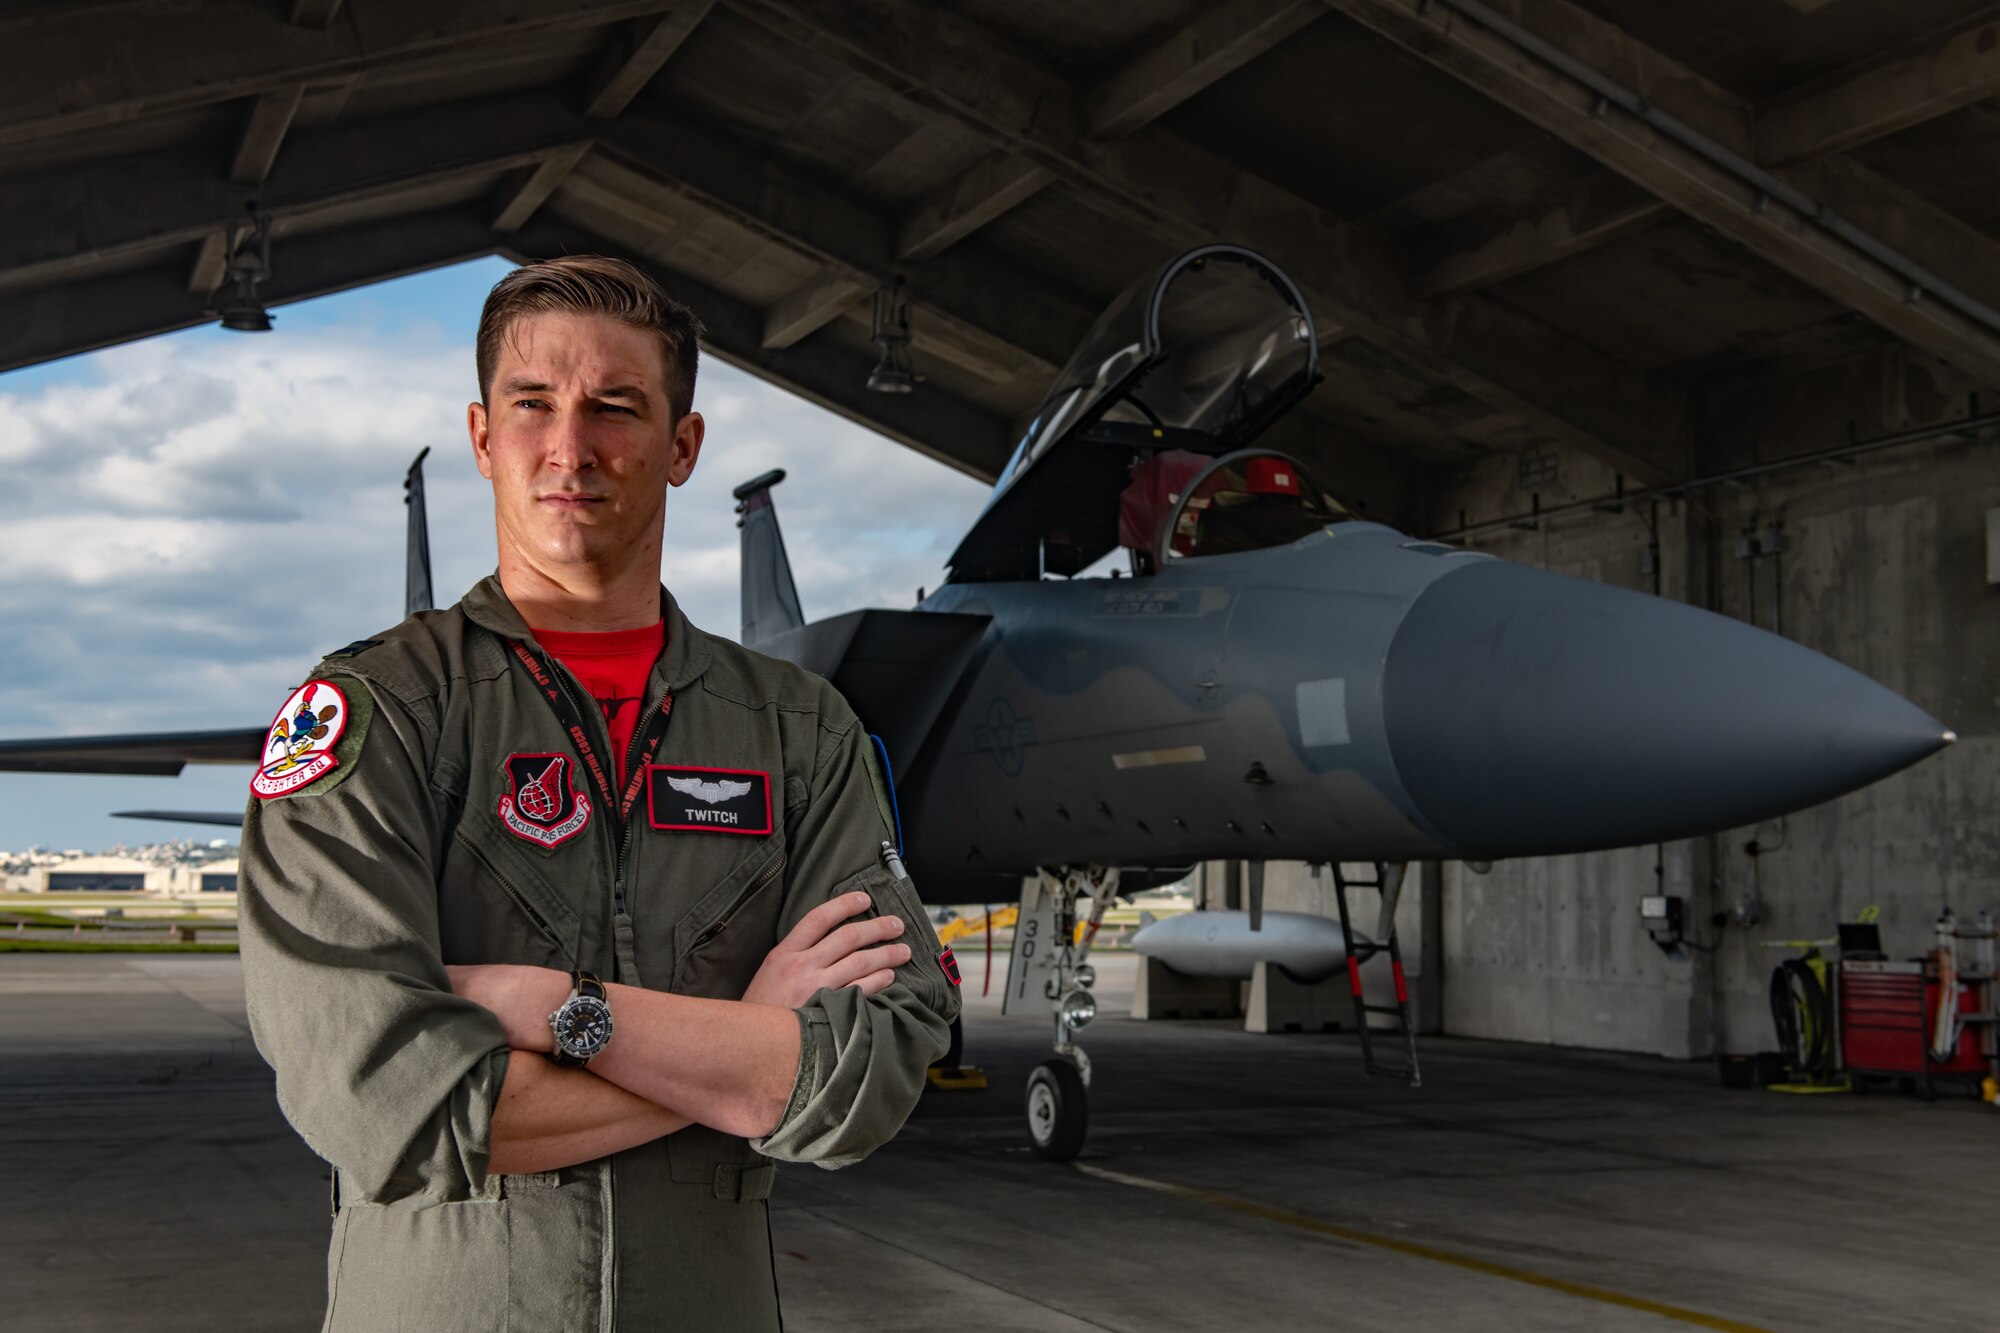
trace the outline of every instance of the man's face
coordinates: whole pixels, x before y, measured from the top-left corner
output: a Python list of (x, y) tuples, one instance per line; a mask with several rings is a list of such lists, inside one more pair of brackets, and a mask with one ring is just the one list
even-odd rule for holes
[(548, 313), (520, 317), (505, 332), (486, 402), (469, 407), (469, 428), (479, 471), (493, 484), (498, 535), (502, 551), (556, 576), (580, 574), (579, 566), (615, 573), (624, 563), (658, 549), (666, 489), (684, 483), (694, 468), (703, 436), (703, 419), (695, 412), (674, 420), (669, 404), (664, 353), (657, 335), (595, 315)]

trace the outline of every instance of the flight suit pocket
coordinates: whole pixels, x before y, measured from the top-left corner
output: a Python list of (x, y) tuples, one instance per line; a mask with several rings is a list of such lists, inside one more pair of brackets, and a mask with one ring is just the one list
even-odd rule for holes
[(484, 1199), (425, 1205), (343, 1203), (337, 1222), (325, 1333), (372, 1333), (385, 1328), (419, 1328), (445, 1333), (483, 1333), (507, 1327), (510, 1259), (508, 1203)]
[(776, 942), (783, 892), (782, 875), (787, 861), (783, 837), (773, 838), (755, 855), (744, 859), (680, 918), (673, 931), (674, 964), (671, 987), (675, 993), (739, 1000)]
[(509, 1237), (508, 1306), (511, 1330), (598, 1328), (606, 1242), (601, 1169), (583, 1167), (504, 1178)]
[(861, 916), (895, 915), (902, 919), (906, 928), (900, 939), (910, 947), (911, 959), (896, 970), (897, 980), (905, 984), (922, 1003), (948, 1019), (956, 1015), (955, 989), (944, 974), (941, 958), (943, 950), (911, 880), (897, 877), (878, 863), (856, 874), (836, 887), (830, 897), (861, 889), (868, 893), (874, 906)]
[(507, 849), (484, 845), (462, 825), (456, 831), (440, 884), (439, 901), (441, 943), (448, 962), (529, 962), (569, 970), (579, 965), (570, 955), (578, 936), (579, 919), (575, 906), (552, 893), (547, 883), (548, 870)]

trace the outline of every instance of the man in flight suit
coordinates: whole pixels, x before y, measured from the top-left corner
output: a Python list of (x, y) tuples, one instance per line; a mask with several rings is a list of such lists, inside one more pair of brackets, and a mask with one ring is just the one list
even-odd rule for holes
[[(477, 338), (481, 400), (467, 409), (474, 455), (494, 494), (500, 568), (450, 610), (422, 614), (330, 655), (279, 712), (244, 825), (242, 931), (251, 1023), (290, 1123), (335, 1170), (326, 1328), (342, 1330), (759, 1330), (779, 1327), (766, 1209), (776, 1159), (841, 1167), (892, 1138), (911, 1110), (959, 1005), (922, 906), (903, 869), (871, 740), (826, 681), (693, 628), (660, 584), (665, 493), (691, 475), (705, 430), (692, 405), (699, 324), (635, 268), (599, 257), (574, 257), (516, 269), (488, 297)], [(638, 656), (628, 699), (593, 704), (582, 656)]]

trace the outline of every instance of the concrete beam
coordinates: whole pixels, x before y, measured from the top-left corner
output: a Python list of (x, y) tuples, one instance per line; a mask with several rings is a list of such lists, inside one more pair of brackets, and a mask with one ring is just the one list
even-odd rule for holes
[[(2000, 383), (2000, 335), (1939, 300), (1908, 300), (1909, 281), (1800, 214), (1774, 202), (1764, 207), (1756, 190), (1624, 110), (1596, 113), (1597, 94), (1452, 8), (1409, 0), (1326, 0), (1329, 4), (1520, 115), (1805, 283), (1918, 347), (1941, 357), (1983, 383)], [(1540, 37), (1594, 68), (1616, 70), (1621, 80), (1640, 70), (1640, 82), (1672, 86), (1678, 115), (1701, 88), (1697, 75), (1669, 82), (1670, 61), (1567, 0), (1536, 0), (1532, 7)], [(1714, 109), (1707, 118), (1720, 118), (1727, 107)]]
[(200, 241), (206, 234), (239, 220), (250, 202), (277, 219), (335, 204), (386, 196), (457, 175), (481, 175), (535, 164), (575, 145), (586, 124), (555, 97), (510, 95), (447, 105), (415, 114), (328, 130), (304, 139), (260, 188), (214, 181), (210, 164), (194, 156), (151, 153), (78, 167), (66, 166), (12, 179), (0, 201), (0, 271), (18, 279), (59, 281), (122, 257), (141, 258), (169, 244)]
[(261, 95), (296, 83), (362, 74), (487, 43), (516, 43), (645, 16), (663, 8), (658, 0), (490, 0), (474, 6), (459, 0), (400, 0), (370, 7), (367, 26), (344, 23), (325, 33), (291, 25), (273, 5), (159, 5), (138, 9), (119, 18), (119, 48), (146, 53), (144, 59), (105, 61), (103, 20), (86, 12), (49, 17), (36, 25), (33, 60), (18, 60), (19, 71), (0, 83), (0, 144), (10, 144), (208, 104)]
[(1084, 97), (1084, 134), (1095, 139), (1116, 139), (1147, 125), (1324, 15), (1323, 8), (1311, 0), (1237, 0), (1201, 8), (1192, 22), (1127, 59), (1120, 68)]
[[(928, 313), (923, 321), (931, 333), (947, 336), (953, 331), (986, 361), (1005, 348), (1024, 372), (1053, 375), (1095, 315), (1067, 294), (1013, 268), (971, 255), (943, 256), (910, 273), (897, 265), (890, 221), (825, 180), (764, 148), (730, 139), (699, 123), (661, 113), (636, 111), (598, 129), (599, 150), (680, 196), (821, 265), (824, 278), (853, 284), (857, 297), (903, 274), (908, 277), (912, 304)], [(799, 341), (806, 306), (824, 304), (825, 296), (801, 305), (773, 328), (780, 348)]]
[(1265, 251), (1304, 285), (1322, 322), (1350, 328), (1461, 389), (1520, 418), (1530, 429), (1607, 458), (1633, 478), (1664, 480), (1683, 474), (1688, 453), (1688, 408), (1681, 394), (1520, 312), (1472, 297), (1429, 307), (1408, 299), (1400, 261), (1382, 243), (1307, 200), (1154, 126), (1111, 145), (1083, 140), (1074, 97), (1055, 74), (974, 24), (900, 0), (733, 0), (747, 15), (861, 75), (960, 121), (993, 143), (1051, 172), (1070, 189), (1172, 245), (1228, 238)]
[(1468, 234), (1460, 230), (1447, 245), (1433, 246), (1428, 254), (1413, 257), (1412, 295), (1424, 300), (1474, 291), (1541, 268), (1649, 226), (1673, 214), (1672, 207), (1615, 172), (1602, 171), (1562, 188), (1553, 202), (1539, 212)]
[(715, 0), (687, 0), (659, 18), (638, 26), (636, 34), (620, 37), (606, 53), (592, 80), (586, 103), (586, 114), (592, 118), (609, 119), (618, 116), (674, 55), (715, 5)]
[(293, 0), (290, 21), (294, 26), (314, 30), (323, 31), (331, 27), (341, 8), (342, 0)]
[(1767, 165), (1781, 165), (1852, 148), (1950, 112), (2000, 92), (2000, 19), (1987, 14), (1981, 21), (1937, 37), (1918, 50), (1907, 51), (1873, 65), (1831, 87), (1764, 111), (1757, 122), (1757, 158)]
[(519, 230), (547, 200), (591, 150), (590, 142), (580, 142), (555, 150), (536, 165), (518, 172), (502, 190), (492, 226), (496, 232), (507, 233)]
[(691, 307), (707, 326), (703, 347), (724, 361), (981, 480), (995, 480), (1013, 445), (1002, 420), (929, 384), (908, 395), (874, 394), (865, 389), (873, 359), (825, 340), (783, 349), (766, 349), (762, 344), (764, 312), (697, 279), (619, 246), (585, 228), (565, 220), (543, 218), (506, 241), (509, 257), (524, 259), (587, 252), (623, 257), (653, 274), (671, 294)]
[(262, 94), (255, 100), (228, 174), (231, 183), (247, 186), (262, 185), (268, 177), (301, 102), (305, 87), (300, 84)]
[(1056, 178), (1050, 171), (1010, 151), (1000, 151), (985, 157), (926, 198), (900, 223), (897, 246), (899, 257), (913, 261), (927, 259), (946, 250), (1031, 198)]
[[(1105, 141), (1120, 138), (1159, 118), (1323, 15), (1315, 0), (1234, 0), (1204, 8), (1191, 23), (1137, 52), (1081, 99), (1082, 134)], [(997, 219), (1044, 188), (1054, 178), (1050, 172), (1008, 152), (981, 161), (921, 203), (903, 223), (899, 250), (906, 259), (932, 256)]]
[(765, 310), (761, 345), (767, 349), (780, 349), (792, 346), (836, 319), (875, 289), (843, 272), (833, 272), (812, 277)]
[(2000, 245), (1989, 232), (1970, 224), (1848, 156), (1837, 154), (1785, 171), (1786, 178), (1858, 226), (1894, 248), (1918, 256), (1942, 278), (1989, 305), (2000, 308)]
[(216, 228), (205, 234), (200, 243), (196, 259), (189, 273), (187, 288), (192, 295), (207, 297), (218, 289), (226, 277), (229, 254), (230, 231), (226, 228)]
[[(213, 317), (188, 293), (184, 275), (178, 261), (0, 297), (0, 372), (209, 322)], [(274, 306), (340, 291), (481, 256), (495, 250), (494, 239), (482, 215), (458, 210), (414, 216), (287, 240), (263, 295)]]
[[(1751, 156), (1765, 167), (1783, 167), (1841, 152), (2000, 92), (2000, 21), (1989, 21), (1934, 39), (1924, 50), (1891, 58), (1820, 92), (1762, 110), (1756, 115)], [(1671, 216), (1672, 208), (1608, 171), (1569, 185), (1564, 196), (1533, 215), (1458, 235), (1448, 249), (1435, 250), (1421, 261), (1413, 287), (1421, 296), (1468, 291), (1543, 267)], [(1631, 68), (1659, 69), (1662, 58), (1642, 49), (1622, 52), (1623, 62), (1614, 66), (1622, 79)], [(1695, 86), (1700, 101), (1722, 98), (1734, 118), (1742, 104), (1714, 87)], [(1690, 108), (1684, 100), (1659, 103), (1679, 114)]]

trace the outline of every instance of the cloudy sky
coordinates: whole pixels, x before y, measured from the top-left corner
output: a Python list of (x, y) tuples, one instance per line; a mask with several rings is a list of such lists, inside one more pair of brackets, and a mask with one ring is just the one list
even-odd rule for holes
[[(476, 395), (471, 344), (481, 300), (506, 265), (491, 259), (278, 310), (276, 333), (246, 336), (207, 327), (0, 376), (0, 622), (0, 738), (262, 725), (319, 655), (401, 617), (404, 530), (400, 479), (424, 446), (436, 594), (448, 603), (494, 566), (489, 496), (465, 443), (465, 404)], [(979, 483), (709, 358), (702, 365), (696, 403), (708, 420), (708, 441), (694, 479), (669, 497), (664, 577), (697, 625), (736, 633), (738, 552), (730, 488), (774, 465), (791, 474), (775, 495), (808, 619), (864, 605), (910, 606), (918, 586), (938, 583), (944, 559), (986, 496)], [(0, 849), (100, 847), (229, 830), (113, 819), (117, 808), (233, 809), (243, 802), (249, 768), (191, 768), (180, 779), (0, 776)]]

